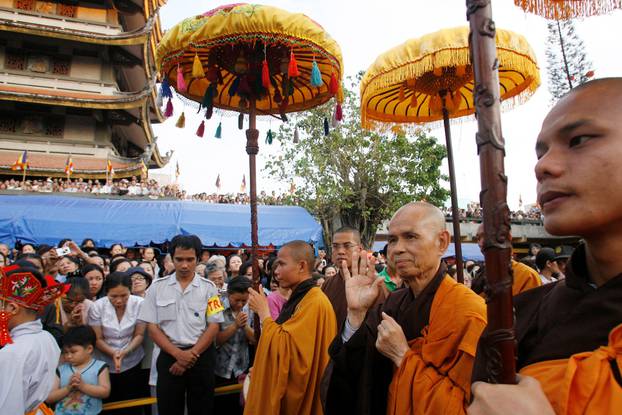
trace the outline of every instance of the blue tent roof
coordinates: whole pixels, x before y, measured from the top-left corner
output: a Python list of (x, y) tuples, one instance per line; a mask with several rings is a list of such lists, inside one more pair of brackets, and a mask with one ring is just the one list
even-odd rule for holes
[[(40, 195), (1, 195), (0, 200), (0, 242), (12, 244), (19, 240), (25, 243), (42, 244), (55, 244), (65, 237), (80, 241), (85, 238), (93, 238), (98, 246), (109, 246), (113, 243), (120, 242), (127, 246), (142, 245), (165, 242), (178, 234), (197, 234), (205, 246), (250, 245), (250, 205), (209, 204), (204, 202), (177, 201), (128, 200)], [(303, 208), (288, 206), (262, 206), (258, 207), (259, 244), (280, 246), (289, 241), (298, 239), (310, 242), (319, 247), (323, 245), (321, 225)]]

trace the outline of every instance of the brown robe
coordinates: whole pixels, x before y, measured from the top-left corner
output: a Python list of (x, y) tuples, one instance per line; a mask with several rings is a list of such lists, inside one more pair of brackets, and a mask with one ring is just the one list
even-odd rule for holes
[[(522, 374), (533, 376), (540, 381), (547, 396), (558, 414), (577, 414), (581, 413), (608, 414), (614, 405), (621, 409), (622, 381), (620, 373), (622, 346), (622, 275), (615, 277), (599, 288), (591, 282), (585, 260), (585, 246), (579, 246), (572, 255), (567, 267), (565, 280), (542, 286), (515, 297), (516, 321), (516, 332), (518, 344), (517, 370)], [(478, 351), (473, 380), (489, 380), (485, 370), (486, 363), (483, 353)]]
[[(344, 344), (339, 333), (331, 345), (330, 352), (333, 368), (325, 403), (325, 414), (378, 414), (435, 413), (442, 408), (456, 408), (462, 412), (470, 394), (470, 378), (477, 340), (485, 325), (485, 305), (482, 299), (466, 287), (447, 276), (445, 264), (441, 264), (435, 277), (416, 299), (409, 288), (402, 288), (391, 293), (384, 304), (378, 305), (368, 312), (365, 322), (354, 334), (350, 340)], [(393, 362), (379, 353), (375, 346), (378, 325), (381, 320), (381, 311), (394, 318), (402, 328), (411, 348), (400, 367), (396, 369)]]

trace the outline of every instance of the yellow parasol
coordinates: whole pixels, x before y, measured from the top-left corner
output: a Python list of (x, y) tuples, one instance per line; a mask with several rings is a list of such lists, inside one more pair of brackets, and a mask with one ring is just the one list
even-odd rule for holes
[[(200, 15), (185, 19), (166, 32), (157, 48), (156, 64), (162, 76), (161, 95), (171, 98), (173, 86), (179, 95), (199, 103), (205, 110), (205, 119), (211, 119), (214, 108), (239, 112), (239, 128), (243, 129), (244, 113), (249, 115), (249, 127), (246, 132), (247, 141), (246, 150), (249, 157), (251, 213), (251, 234), (254, 283), (257, 290), (259, 283), (259, 269), (257, 259), (258, 234), (257, 223), (256, 172), (255, 157), (259, 149), (256, 115), (273, 115), (287, 121), (286, 113), (306, 110), (326, 102), (335, 96), (338, 107), (343, 93), (341, 86), (343, 67), (340, 47), (318, 23), (303, 14), (292, 13), (270, 6), (239, 3), (219, 7)], [(173, 108), (169, 98), (165, 115), (172, 115)], [(204, 126), (202, 121), (196, 135), (203, 136)], [(185, 124), (183, 114), (178, 121), (179, 127)], [(220, 124), (215, 135), (220, 138)], [(335, 113), (342, 113), (337, 107)], [(255, 327), (260, 328), (257, 319)]]
[(609, 13), (616, 9), (622, 8), (622, 0), (514, 0), (514, 3), (525, 11), (539, 15), (548, 19), (563, 20), (580, 17), (586, 17)]
[[(474, 96), (475, 84), (469, 49), (469, 27), (460, 27), (439, 31), (411, 40), (380, 55), (366, 72), (361, 83), (361, 115), (363, 128), (373, 128), (379, 123), (425, 123), (443, 120), (446, 137), (452, 201), (452, 213), (454, 224), (454, 238), (459, 281), (462, 280), (460, 233), (454, 167), (449, 124), (449, 119), (469, 115), (475, 113)], [(497, 29), (496, 34), (501, 100), (525, 100), (534, 93), (540, 83), (539, 70), (534, 53), (524, 37), (509, 31)]]
[[(157, 49), (157, 64), (160, 71), (177, 93), (199, 103), (203, 102), (209, 85), (214, 88), (211, 98), (213, 107), (239, 112), (250, 113), (249, 101), (255, 98), (257, 114), (280, 114), (308, 109), (324, 103), (340, 92), (343, 65), (340, 47), (324, 30), (319, 24), (303, 14), (290, 13), (275, 7), (251, 4), (235, 4), (217, 8), (202, 15), (187, 18), (166, 32)], [(264, 85), (264, 73), (267, 69), (268, 83)], [(179, 77), (179, 71), (183, 75), (183, 82)]]

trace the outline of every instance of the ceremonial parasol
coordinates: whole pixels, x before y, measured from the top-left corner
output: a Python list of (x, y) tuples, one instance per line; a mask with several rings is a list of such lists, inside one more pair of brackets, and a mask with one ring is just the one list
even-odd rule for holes
[(525, 11), (539, 15), (548, 19), (563, 20), (580, 17), (586, 17), (609, 13), (616, 9), (622, 8), (622, 0), (514, 0), (514, 3)]
[[(460, 27), (443, 30), (410, 40), (380, 55), (366, 72), (361, 83), (361, 115), (363, 127), (372, 129), (378, 123), (425, 123), (443, 120), (446, 140), (450, 181), (455, 249), (459, 282), (463, 282), (462, 256), (460, 242), (460, 230), (452, 146), (449, 119), (470, 115), (475, 112), (474, 99), (474, 78), (469, 49), (469, 27)], [(525, 100), (534, 93), (540, 83), (539, 71), (534, 53), (524, 37), (509, 31), (497, 30), (496, 40), (498, 45), (499, 85), (501, 89), (501, 100), (511, 103)]]
[[(171, 97), (170, 86), (174, 87), (178, 95), (199, 104), (200, 110), (205, 110), (205, 119), (211, 119), (214, 108), (239, 113), (239, 125), (242, 130), (245, 113), (249, 118), (249, 127), (246, 131), (246, 151), (249, 156), (251, 212), (251, 234), (254, 282), (258, 285), (259, 273), (257, 258), (257, 201), (255, 156), (258, 152), (258, 132), (256, 125), (256, 116), (272, 116), (287, 121), (286, 113), (307, 110), (335, 98), (339, 107), (342, 95), (341, 83), (343, 67), (340, 47), (319, 24), (303, 14), (290, 12), (271, 6), (238, 3), (219, 7), (203, 14), (187, 18), (167, 31), (157, 48), (157, 65), (162, 77), (162, 96)], [(204, 127), (203, 122), (196, 134), (202, 136)], [(172, 113), (170, 99), (166, 111)]]

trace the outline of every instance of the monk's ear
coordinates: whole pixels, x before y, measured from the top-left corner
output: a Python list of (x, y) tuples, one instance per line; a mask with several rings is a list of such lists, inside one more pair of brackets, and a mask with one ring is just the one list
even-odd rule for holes
[(444, 254), (448, 247), (450, 242), (451, 242), (451, 236), (447, 230), (444, 230), (439, 232), (438, 237), (439, 245), (439, 249), (441, 254)]

